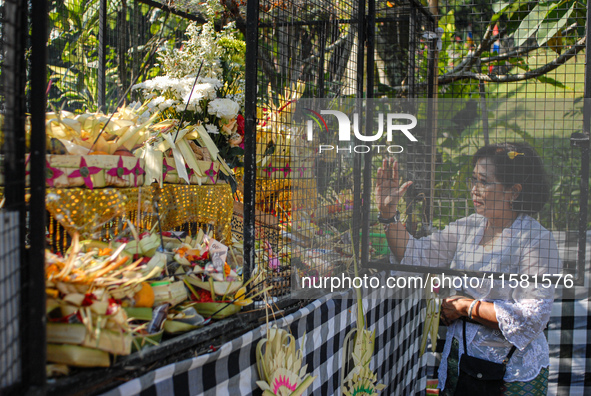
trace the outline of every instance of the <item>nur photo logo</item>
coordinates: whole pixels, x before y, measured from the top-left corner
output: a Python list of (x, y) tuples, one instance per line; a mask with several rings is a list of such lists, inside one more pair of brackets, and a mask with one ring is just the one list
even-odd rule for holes
[[(313, 141), (315, 126), (321, 130), (325, 130), (330, 136), (330, 131), (326, 121), (323, 115), (330, 115), (335, 116), (338, 122), (338, 138), (339, 142), (351, 142), (353, 134), (359, 141), (366, 142), (376, 142), (382, 139), (385, 130), (386, 136), (386, 142), (391, 143), (395, 133), (401, 133), (411, 142), (418, 141), (410, 131), (417, 125), (417, 119), (414, 115), (402, 113), (377, 113), (377, 132), (373, 135), (364, 135), (360, 133), (360, 128), (359, 113), (353, 113), (353, 123), (346, 113), (336, 110), (321, 110), (318, 112), (308, 108), (304, 108), (305, 112), (310, 119), (306, 121), (306, 133), (308, 141)], [(332, 150), (336, 150), (337, 153), (341, 152), (356, 153), (366, 153), (372, 150), (379, 152), (387, 152), (393, 154), (400, 153), (404, 150), (402, 146), (398, 145), (379, 144), (365, 145), (350, 145), (342, 146), (327, 144), (320, 144), (318, 149), (320, 153)], [(402, 124), (394, 123), (399, 120), (410, 121), (410, 123)]]

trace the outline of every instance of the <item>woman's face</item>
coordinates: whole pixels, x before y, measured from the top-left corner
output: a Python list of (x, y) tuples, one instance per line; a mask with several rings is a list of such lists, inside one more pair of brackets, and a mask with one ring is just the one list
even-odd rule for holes
[(504, 187), (495, 176), (495, 166), (490, 158), (483, 158), (478, 160), (473, 171), (473, 186), (471, 190), (471, 194), (476, 213), (482, 215), (491, 220), (501, 220), (508, 219), (513, 217), (513, 212), (511, 208), (511, 199), (514, 192)]

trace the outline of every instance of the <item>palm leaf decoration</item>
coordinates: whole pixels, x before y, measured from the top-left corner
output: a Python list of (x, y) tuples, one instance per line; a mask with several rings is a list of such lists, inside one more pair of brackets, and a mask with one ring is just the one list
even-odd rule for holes
[[(361, 289), (355, 288), (357, 303), (357, 327), (353, 329), (346, 335), (343, 350), (343, 369), (341, 369), (341, 391), (342, 395), (347, 396), (377, 395), (377, 393), (386, 387), (382, 384), (377, 384), (377, 377), (369, 367), (374, 352), (375, 342), (375, 331), (370, 331), (366, 328), (366, 324), (363, 309)], [(355, 278), (359, 276), (357, 260), (354, 247), (352, 247)], [(344, 378), (345, 369), (349, 360), (353, 360), (353, 367)], [(350, 341), (353, 340), (352, 346)]]
[(307, 365), (302, 366), (303, 355), (301, 349), (296, 349), (296, 345), (295, 338), (284, 330), (274, 326), (267, 330), (267, 337), (261, 340), (257, 345), (256, 351), (257, 363), (257, 369), (261, 380), (256, 383), (263, 391), (263, 396), (299, 396), (311, 385), (315, 378), (306, 373)]
[(430, 274), (427, 276), (428, 280), (425, 287), (425, 293), (427, 309), (420, 349), (420, 354), (423, 355), (426, 348), (428, 338), (431, 337), (432, 348), (432, 352), (435, 352), (436, 348), (437, 338), (439, 326), (439, 321), (441, 302), (438, 295), (431, 286), (430, 278), (434, 276)]

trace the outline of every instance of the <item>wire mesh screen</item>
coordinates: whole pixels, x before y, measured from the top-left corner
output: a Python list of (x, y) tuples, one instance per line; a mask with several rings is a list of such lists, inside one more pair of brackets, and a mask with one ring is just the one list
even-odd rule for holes
[[(77, 2), (52, 1), (50, 5), (49, 24), (50, 33), (48, 45), (48, 71), (50, 75), (50, 82), (48, 88), (48, 103), (53, 110), (79, 111), (83, 110), (94, 111), (100, 110), (107, 114), (116, 110), (116, 106), (121, 97), (128, 93), (128, 88), (133, 84), (158, 75), (161, 71), (155, 53), (162, 46), (179, 47), (190, 20), (137, 1), (130, 2), (89, 0)], [(137, 98), (137, 91), (132, 91), (127, 97), (128, 103)], [(105, 18), (101, 18), (101, 13), (105, 13)]]
[[(497, 147), (513, 164), (511, 175), (497, 174), (508, 187), (519, 169), (514, 166), (530, 156), (539, 156), (549, 189), (547, 193), (536, 187), (543, 180), (534, 175), (517, 184), (522, 187), (536, 179), (532, 188), (547, 199), (546, 204), (533, 210), (522, 210), (523, 193), (506, 199), (508, 206), (513, 198), (516, 212), (530, 216), (535, 227), (539, 224), (552, 232), (554, 241), (559, 245), (564, 268), (552, 267), (563, 274), (574, 275), (582, 284), (584, 276), (584, 247), (581, 243), (590, 224), (587, 218), (588, 190), (588, 134), (583, 133), (583, 99), (585, 68), (582, 52), (585, 41), (585, 5), (578, 2), (512, 2), (471, 1), (440, 4), (436, 38), (438, 49), (437, 103), (433, 103), (432, 124), (425, 129), (433, 132), (418, 138), (418, 147), (409, 146), (404, 153), (393, 157), (398, 160), (402, 182), (414, 181), (406, 192), (401, 209), (408, 231), (416, 238), (440, 231), (459, 219), (476, 214), (486, 216), (480, 194), (494, 184), (483, 185), (475, 169), (474, 154), (485, 145), (517, 141), (517, 145)], [(373, 246), (380, 246), (383, 257), (390, 254), (385, 233), (377, 231), (383, 227), (374, 220), (378, 236), (370, 238)], [(374, 178), (381, 163), (374, 163), (372, 171)], [(537, 154), (522, 146), (522, 141), (531, 146)], [(371, 212), (374, 219), (379, 211), (374, 205)], [(410, 264), (411, 258), (402, 261)]]
[[(396, 6), (383, 4), (376, 12), (374, 4), (341, 2), (337, 4), (316, 2), (277, 5), (263, 2), (259, 11), (258, 73), (257, 180), (257, 266), (255, 273), (268, 274), (278, 295), (286, 294), (290, 279), (292, 286), (298, 287), (302, 277), (323, 277), (352, 270), (353, 251), (359, 253), (361, 236), (363, 202), (362, 191), (371, 187), (371, 180), (363, 175), (364, 157), (352, 146), (333, 145), (338, 127), (337, 119), (319, 113), (331, 109), (350, 114), (364, 110), (352, 99), (375, 96), (397, 98), (427, 96), (430, 72), (434, 67), (432, 46), (433, 20), (421, 6), (411, 2)], [(308, 123), (313, 123), (318, 130), (309, 133)]]
[(26, 11), (24, 3), (5, 1), (0, 8), (2, 25), (1, 34), (1, 67), (0, 106), (1, 111), (0, 126), (0, 390), (15, 385), (22, 380), (22, 371), (20, 333), (23, 329), (20, 317), (21, 313), (21, 263), (24, 250), (25, 176), (25, 109), (24, 90), (26, 75), (24, 43), (26, 27)]
[(375, 66), (374, 71), (373, 97), (407, 98), (416, 97), (428, 97), (429, 71), (433, 70), (434, 50), (435, 27), (433, 18), (424, 7), (417, 6), (414, 2), (404, 3), (378, 2), (376, 5), (374, 33), (375, 37), (374, 62)]
[[(67, 140), (73, 136), (63, 120), (82, 128), (80, 138), (84, 140), (94, 139), (109, 117), (121, 106), (136, 109), (143, 103), (142, 113), (155, 107), (142, 89), (132, 89), (133, 86), (165, 74), (163, 54), (181, 47), (186, 37), (185, 32), (192, 21), (205, 22), (201, 14), (205, 4), (170, 4), (165, 2), (115, 1), (90, 0), (78, 2), (50, 1), (48, 53), (47, 66), (49, 78), (48, 93), (48, 118), (58, 118), (48, 143), (48, 154), (64, 154), (67, 150), (60, 139)], [(71, 233), (77, 231), (86, 236), (106, 240), (116, 235), (124, 228), (128, 217), (143, 231), (152, 229), (155, 218), (152, 199), (158, 192), (147, 188), (142, 195), (127, 195), (109, 190), (109, 200), (113, 205), (106, 211), (92, 215), (86, 210), (65, 213), (78, 228), (62, 225), (69, 223), (56, 221), (55, 216), (65, 216), (58, 212), (89, 192), (61, 190), (50, 196), (47, 207), (51, 214), (48, 226), (50, 244), (53, 250), (63, 252), (69, 247)], [(185, 219), (184, 230), (194, 234), (201, 225), (203, 229), (215, 228), (216, 237), (223, 238), (224, 231), (220, 233), (218, 222), (202, 212), (195, 211)], [(169, 206), (163, 209), (162, 218), (186, 211), (188, 198), (180, 193), (175, 202), (164, 202)], [(131, 201), (136, 202), (142, 200), (141, 210), (131, 208)], [(210, 219), (203, 224), (194, 221), (196, 215)], [(172, 227), (179, 228), (184, 224), (177, 219), (172, 221)], [(110, 122), (110, 128), (123, 113), (119, 111)], [(86, 201), (89, 209), (95, 203), (94, 199)], [(121, 209), (127, 204), (128, 211)], [(104, 151), (96, 145), (95, 150)], [(117, 213), (121, 216), (111, 220)], [(64, 130), (60, 136), (60, 127)]]
[[(298, 271), (316, 271), (315, 266), (297, 257), (302, 253), (290, 251), (290, 245), (283, 240), (285, 231), (308, 247), (307, 254), (315, 255), (323, 262), (330, 253), (308, 243), (316, 236), (316, 226), (310, 218), (316, 216), (316, 221), (327, 218), (320, 212), (330, 207), (352, 204), (353, 185), (350, 161), (338, 161), (336, 156), (321, 160), (300, 150), (298, 142), (303, 138), (302, 130), (291, 128), (292, 117), (301, 98), (335, 98), (358, 95), (363, 84), (360, 54), (362, 27), (358, 2), (326, 2), (320, 1), (285, 3), (278, 6), (273, 2), (261, 1), (259, 12), (258, 74), (257, 177), (256, 207), (257, 239), (257, 273), (267, 275), (273, 282), (273, 295), (280, 296), (288, 292), (292, 277), (290, 262), (299, 261)], [(329, 187), (329, 178), (337, 183)], [(294, 206), (305, 210), (295, 211)]]

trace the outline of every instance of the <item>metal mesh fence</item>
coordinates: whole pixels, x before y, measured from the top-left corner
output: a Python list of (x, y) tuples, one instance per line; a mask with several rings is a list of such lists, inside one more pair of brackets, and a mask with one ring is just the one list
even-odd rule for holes
[[(324, 270), (301, 259), (302, 254), (316, 255), (319, 263), (332, 254), (308, 243), (314, 239), (316, 227), (310, 216), (320, 221), (320, 212), (332, 205), (340, 205), (353, 200), (352, 164), (350, 159), (337, 162), (336, 157), (320, 160), (301, 149), (302, 131), (291, 128), (291, 122), (300, 98), (338, 98), (359, 95), (363, 87), (363, 56), (362, 52), (364, 7), (362, 3), (345, 1), (336, 3), (319, 1), (286, 3), (277, 6), (274, 2), (262, 1), (259, 8), (257, 98), (256, 160), (257, 170), (255, 227), (257, 260), (254, 275), (267, 277), (273, 286), (272, 295), (277, 297), (284, 296), (289, 292), (292, 276), (291, 263), (299, 261), (298, 270), (306, 272)], [(294, 250), (284, 237), (286, 232), (309, 248), (304, 251)], [(317, 184), (316, 178), (324, 182)]]
[(191, 14), (185, 14), (181, 17), (141, 2), (107, 1), (92, 0), (77, 2), (51, 1), (49, 17), (48, 66), (50, 77), (48, 89), (48, 102), (52, 109), (73, 111), (82, 110), (95, 111), (99, 110), (106, 114), (115, 111), (117, 103), (126, 94), (127, 103), (137, 99), (137, 92), (127, 90), (133, 84), (158, 75), (161, 71), (155, 53), (161, 46), (178, 47), (183, 38), (185, 30), (191, 19), (186, 18), (201, 19)]
[[(377, 219), (374, 191), (376, 174), (385, 157), (398, 160), (402, 181), (413, 181), (400, 208), (407, 230), (415, 239), (438, 232), (454, 221), (482, 211), (481, 202), (472, 196), (473, 184), (479, 189), (483, 183), (470, 181), (474, 165), (470, 160), (479, 147), (506, 142), (526, 142), (539, 154), (549, 187), (548, 203), (537, 210), (522, 209), (522, 202), (516, 212), (525, 213), (551, 231), (560, 248), (565, 274), (571, 274), (583, 285), (588, 197), (588, 134), (583, 132), (583, 84), (585, 69), (581, 52), (584, 48), (585, 7), (577, 2), (560, 3), (514, 2), (457, 2), (440, 4), (437, 29), (420, 6), (379, 2), (375, 14), (369, 3), (369, 24), (374, 27), (366, 48), (367, 67), (357, 97), (401, 99), (390, 106), (424, 117), (413, 131), (419, 141), (404, 145), (400, 153), (368, 151), (352, 153), (351, 148), (331, 146), (341, 123), (334, 118), (335, 113), (319, 111), (312, 102), (305, 102), (318, 113), (303, 111), (300, 116), (318, 124), (320, 136), (315, 138), (316, 148), (299, 154), (303, 158), (313, 158), (311, 166), (316, 192), (297, 187), (298, 195), (308, 190), (312, 198), (292, 197), (292, 206), (302, 205), (291, 216), (293, 246), (311, 257), (297, 258), (296, 263), (315, 276), (331, 275), (342, 257), (336, 250), (342, 249), (343, 240), (361, 251), (362, 261), (391, 260), (386, 234)], [(322, 106), (345, 113), (352, 128), (359, 127), (351, 117), (353, 113), (367, 111), (365, 104), (324, 101)], [(298, 138), (306, 133), (306, 121), (296, 120), (292, 124), (292, 142), (291, 165), (297, 157)], [(522, 156), (516, 145), (500, 151)], [(280, 172), (284, 167), (265, 165), (270, 172)], [(415, 100), (434, 97), (437, 92), (438, 101)], [(338, 192), (325, 203), (326, 193)], [(432, 64), (437, 70), (436, 75), (428, 73)], [(300, 173), (296, 183), (302, 183), (306, 178)], [(322, 129), (331, 137), (322, 141)], [(358, 246), (358, 231), (365, 235)], [(542, 194), (536, 180), (532, 188)], [(352, 211), (348, 216), (343, 211), (346, 206)], [(532, 193), (525, 191), (517, 201)], [(357, 70), (363, 70), (363, 64), (356, 64)], [(326, 97), (314, 94), (302, 97)], [(319, 155), (323, 143), (325, 152)], [(521, 163), (521, 157), (512, 163)]]
[(7, 1), (0, 8), (2, 25), (1, 36), (1, 66), (2, 84), (0, 88), (1, 127), (0, 138), (0, 182), (2, 191), (0, 205), (0, 375), (0, 390), (19, 384), (23, 376), (21, 344), (19, 335), (23, 328), (21, 320), (21, 309), (22, 295), (21, 282), (24, 247), (25, 180), (25, 146), (24, 131), (25, 111), (24, 88), (26, 77), (25, 72), (24, 44), (26, 27), (26, 11), (22, 3)]
[[(582, 129), (586, 115), (583, 99), (585, 6), (579, 2), (504, 2), (503, 8), (489, 0), (440, 3), (438, 22), (417, 2), (336, 2), (324, 1), (281, 2), (259, 1), (256, 22), (256, 94), (246, 99), (256, 105), (251, 156), (257, 168), (256, 174), (239, 178), (237, 198), (248, 204), (248, 179), (257, 183), (249, 217), (254, 217), (254, 234), (245, 233), (256, 251), (250, 275), (268, 279), (273, 297), (285, 297), (302, 276), (320, 277), (350, 271), (354, 252), (361, 255), (363, 263), (381, 260), (391, 266), (390, 250), (382, 225), (378, 223), (374, 192), (376, 174), (386, 158), (399, 160), (402, 180), (413, 180), (401, 210), (408, 231), (417, 238), (442, 230), (455, 220), (478, 212), (470, 192), (497, 183), (473, 174), (472, 156), (483, 144), (525, 140), (540, 154), (551, 185), (549, 203), (533, 218), (547, 228), (567, 247), (565, 269), (583, 279), (585, 254), (581, 242), (589, 225), (586, 217), (588, 202), (588, 133)], [(113, 112), (123, 96), (130, 103), (138, 95), (128, 87), (160, 73), (156, 49), (179, 47), (189, 20), (202, 21), (203, 4), (183, 2), (93, 1), (50, 2), (47, 72), (50, 80), (47, 90), (51, 110)], [(0, 148), (4, 198), (0, 222), (0, 388), (19, 382), (19, 333), (20, 264), (25, 242), (25, 95), (25, 73), (24, 54), (14, 53), (22, 44), (24, 10), (7, 0), (2, 6), (2, 140)], [(367, 103), (348, 99), (361, 98), (388, 100), (391, 111), (414, 112), (425, 116), (414, 131), (419, 142), (403, 145), (403, 151), (362, 152), (352, 146), (320, 150), (321, 145), (331, 145), (339, 125), (334, 115), (321, 114), (303, 100), (311, 98), (327, 100), (328, 107), (352, 114), (372, 111)], [(230, 2), (220, 16), (223, 22), (234, 18), (240, 31), (245, 34), (244, 3)], [(503, 153), (519, 162), (525, 153), (513, 147)], [(237, 235), (245, 223), (238, 209), (233, 226)], [(317, 128), (309, 139), (307, 125)], [(369, 128), (360, 121), (356, 126), (369, 132)], [(425, 101), (437, 95), (440, 102)]]
[[(364, 173), (364, 162), (370, 160), (352, 152), (350, 147), (340, 152), (340, 147), (318, 153), (318, 146), (328, 145), (333, 137), (329, 132), (337, 120), (321, 115), (312, 98), (320, 99), (332, 109), (354, 112), (357, 104), (343, 99), (369, 97), (411, 98), (429, 95), (429, 79), (434, 69), (432, 43), (433, 20), (421, 5), (411, 2), (398, 5), (367, 3), (333, 3), (311, 2), (277, 6), (271, 3), (262, 2), (259, 9), (258, 42), (258, 73), (256, 166), (256, 230), (257, 258), (255, 274), (262, 274), (271, 280), (277, 296), (286, 295), (290, 279), (296, 286), (302, 276), (325, 276), (352, 269), (352, 250), (360, 251), (363, 202), (370, 200), (361, 193), (371, 187), (371, 180)], [(312, 138), (306, 132), (306, 121), (320, 125), (320, 131)]]
[(432, 49), (434, 30), (434, 20), (425, 8), (418, 6), (412, 2), (396, 4), (389, 2), (378, 2), (376, 6), (374, 33), (375, 37), (373, 91), (373, 97), (378, 98), (382, 97), (397, 98), (429, 97), (433, 92), (428, 92), (429, 84), (429, 72), (433, 70), (434, 46)]
[[(469, 179), (473, 172), (472, 156), (481, 146), (506, 142), (528, 142), (541, 157), (550, 188), (547, 204), (533, 217), (554, 234), (564, 260), (564, 272), (576, 276), (580, 285), (584, 283), (585, 241), (589, 222), (587, 218), (588, 194), (588, 132), (583, 132), (584, 110), (583, 102), (585, 69), (583, 53), (585, 38), (585, 6), (577, 2), (558, 3), (469, 1), (440, 3), (437, 38), (438, 73), (435, 89), (440, 100), (431, 104), (436, 110), (426, 131), (433, 131), (420, 137), (418, 145), (409, 145), (402, 154), (394, 156), (399, 162), (402, 181), (413, 180), (413, 185), (406, 193), (403, 217), (411, 234), (418, 238), (441, 230), (454, 221), (481, 212), (473, 200)], [(385, 236), (376, 220), (378, 209), (372, 205), (369, 228), (375, 227), (375, 232), (370, 234), (372, 260), (390, 255)], [(375, 176), (382, 163), (374, 161), (371, 174)], [(401, 81), (394, 87), (398, 93), (405, 90)]]

